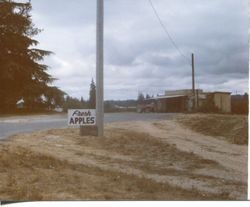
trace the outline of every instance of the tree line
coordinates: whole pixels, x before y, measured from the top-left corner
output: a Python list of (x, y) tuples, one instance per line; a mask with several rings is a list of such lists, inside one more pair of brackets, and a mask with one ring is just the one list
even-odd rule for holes
[(37, 48), (39, 42), (33, 38), (42, 31), (34, 26), (30, 13), (32, 9), (31, 2), (22, 3), (18, 3), (14, 1), (6, 0), (0, 0), (0, 72), (0, 113), (7, 113), (21, 111), (18, 108), (17, 103), (21, 100), (23, 101), (24, 105), (21, 110), (32, 112), (37, 111), (52, 110), (58, 107), (62, 107), (65, 111), (69, 108), (95, 108), (96, 90), (94, 81), (92, 80), (90, 85), (89, 100), (85, 101), (82, 97), (81, 100), (68, 96), (65, 92), (54, 86), (51, 85), (56, 79), (47, 73), (49, 66), (42, 63), (45, 57), (54, 54), (50, 51), (43, 50)]
[[(32, 112), (49, 110), (53, 110), (58, 107), (62, 108), (65, 111), (70, 108), (95, 108), (96, 96), (96, 87), (94, 81), (92, 80), (90, 85), (89, 98), (88, 100), (74, 98), (69, 96), (63, 91), (57, 87), (52, 85), (56, 79), (48, 73), (49, 66), (44, 64), (43, 63), (45, 57), (53, 54), (53, 52), (41, 49), (38, 48), (39, 43), (35, 38), (42, 30), (38, 28), (33, 24), (31, 14), (32, 6), (29, 0), (26, 3), (9, 0), (0, 0), (0, 113), (15, 113), (21, 111), (28, 112)], [(115, 106), (127, 105), (127, 102), (106, 101), (104, 104), (105, 110), (110, 112), (118, 110)], [(18, 102), (22, 101), (23, 105), (19, 107)]]
[(33, 38), (42, 31), (34, 26), (30, 13), (32, 7), (30, 2), (20, 3), (8, 0), (0, 0), (0, 69), (0, 112), (12, 112), (16, 110), (16, 104), (21, 98), (25, 103), (26, 109), (31, 111), (39, 108), (53, 108), (58, 105), (62, 104), (65, 92), (54, 86), (52, 84), (55, 78), (48, 74), (48, 66), (42, 63), (45, 57), (51, 55), (52, 52), (36, 48), (39, 42)]
[(95, 109), (96, 107), (96, 87), (93, 78), (90, 84), (89, 94), (89, 98), (86, 102), (82, 96), (81, 99), (74, 98), (67, 95), (62, 105), (64, 113), (65, 111), (66, 113), (68, 109)]

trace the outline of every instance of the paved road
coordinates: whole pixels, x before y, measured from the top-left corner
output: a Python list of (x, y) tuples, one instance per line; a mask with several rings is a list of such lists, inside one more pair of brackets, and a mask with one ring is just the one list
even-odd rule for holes
[[(67, 127), (67, 117), (66, 113), (61, 115), (44, 115), (28, 116), (24, 116), (8, 117), (0, 118), (0, 140), (14, 134), (26, 132), (31, 132), (41, 130), (56, 128), (63, 128)], [(150, 113), (146, 114), (130, 113), (109, 113), (104, 116), (105, 123), (108, 123), (120, 121), (130, 121), (151, 120), (168, 119), (172, 119), (176, 114), (156, 114)]]

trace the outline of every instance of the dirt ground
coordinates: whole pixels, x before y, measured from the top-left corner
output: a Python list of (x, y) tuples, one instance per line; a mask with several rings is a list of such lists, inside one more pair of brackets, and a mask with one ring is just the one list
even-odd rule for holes
[(188, 128), (183, 126), (183, 122), (189, 118), (191, 122), (195, 118), (191, 115), (183, 115), (174, 120), (158, 121), (119, 122), (105, 125), (105, 137), (101, 139), (93, 137), (80, 137), (78, 129), (63, 129), (43, 131), (30, 134), (17, 135), (0, 142), (0, 200), (247, 200), (247, 145), (236, 145), (227, 140), (213, 136), (205, 135), (195, 132)]

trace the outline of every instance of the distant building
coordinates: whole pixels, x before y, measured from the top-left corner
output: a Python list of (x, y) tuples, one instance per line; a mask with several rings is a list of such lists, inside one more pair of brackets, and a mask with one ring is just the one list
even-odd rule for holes
[(182, 112), (187, 110), (188, 108), (187, 104), (188, 100), (188, 97), (184, 95), (177, 95), (167, 96), (163, 95), (165, 96), (160, 96), (153, 98), (147, 99), (145, 100), (146, 104), (146, 111), (161, 112)]
[(19, 109), (23, 109), (24, 107), (24, 103), (25, 103), (23, 99), (20, 99), (20, 100), (16, 102), (16, 107)]
[(164, 95), (151, 98), (145, 100), (143, 104), (139, 105), (137, 111), (140, 112), (160, 112), (167, 113), (186, 112), (194, 110), (192, 109), (198, 110), (198, 109), (207, 105), (209, 106), (210, 101), (210, 106), (214, 106), (219, 111), (225, 113), (231, 113), (231, 98), (230, 93), (226, 92), (218, 92), (206, 93), (199, 89), (195, 90), (195, 97), (192, 90), (193, 89), (184, 89), (186, 90), (181, 90), (165, 91)]
[(210, 93), (207, 93), (207, 97), (210, 94), (212, 96), (213, 102), (215, 106), (216, 107), (218, 108), (220, 112), (227, 113), (231, 113), (231, 93), (229, 92), (214, 92)]
[(58, 106), (54, 108), (54, 111), (57, 112), (63, 112), (63, 108), (62, 108)]

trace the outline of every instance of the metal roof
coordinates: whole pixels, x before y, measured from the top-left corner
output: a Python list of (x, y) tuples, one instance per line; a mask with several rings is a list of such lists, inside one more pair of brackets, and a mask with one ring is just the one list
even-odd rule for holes
[(160, 96), (152, 98), (146, 99), (147, 100), (152, 100), (165, 99), (174, 98), (183, 97), (187, 97), (187, 95), (174, 95), (172, 96)]
[(231, 92), (227, 92), (219, 91), (216, 91), (212, 93), (216, 93), (227, 94), (231, 94)]

